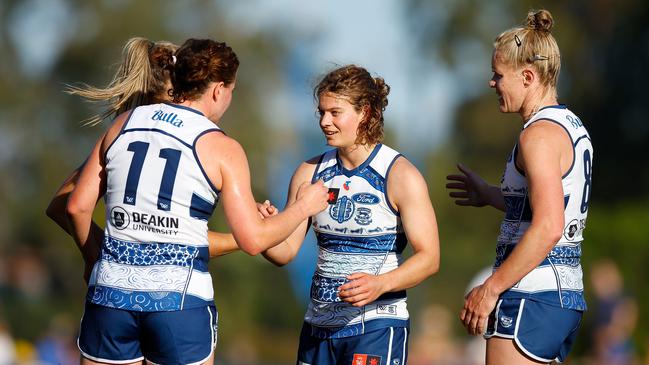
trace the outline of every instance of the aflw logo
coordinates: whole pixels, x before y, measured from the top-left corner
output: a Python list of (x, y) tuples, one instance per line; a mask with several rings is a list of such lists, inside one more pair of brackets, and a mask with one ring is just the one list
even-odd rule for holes
[(177, 115), (176, 113), (168, 112), (170, 113), (165, 113), (161, 110), (157, 110), (151, 118), (153, 120), (157, 120), (166, 122), (176, 127), (182, 127), (183, 122), (181, 119), (177, 119)]

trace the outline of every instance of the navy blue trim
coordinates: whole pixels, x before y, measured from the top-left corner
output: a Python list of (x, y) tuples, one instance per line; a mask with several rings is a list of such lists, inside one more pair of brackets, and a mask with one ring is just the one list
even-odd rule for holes
[(346, 169), (343, 164), (339, 157), (339, 153), (336, 150), (336, 156), (337, 162), (340, 166), (340, 170), (345, 176), (350, 177), (354, 176), (357, 172), (369, 165), (374, 158), (378, 153), (382, 144), (380, 143), (376, 145), (371, 153), (365, 161), (357, 167), (351, 170)]
[(588, 135), (584, 135), (580, 137), (575, 141), (574, 140), (573, 147), (574, 148), (575, 148), (579, 141), (583, 139), (586, 139), (591, 142), (592, 145), (592, 141)]
[(399, 328), (410, 328), (410, 319), (377, 318), (352, 325), (337, 327), (320, 327), (305, 321), (303, 325), (302, 334), (321, 339), (336, 338), (342, 338), (360, 335), (379, 329), (392, 327)]
[(385, 300), (402, 299), (407, 298), (407, 295), (406, 290), (398, 290), (400, 291), (392, 292), (387, 292), (379, 296), (375, 301), (381, 300)]
[(512, 162), (515, 169), (521, 176), (526, 177), (526, 175), (524, 171), (516, 164), (518, 151), (519, 146), (518, 142), (517, 142), (514, 147)]
[(130, 129), (123, 132), (124, 134), (132, 132), (142, 131), (147, 132), (153, 132), (160, 133), (167, 136), (177, 140), (179, 142), (188, 148), (192, 148), (192, 146), (182, 140), (174, 135), (166, 131), (155, 128), (133, 128), (135, 129)]
[(124, 131), (133, 114), (135, 110), (136, 109), (132, 109), (129, 114), (126, 120), (122, 126), (120, 130), (120, 131), (115, 138), (111, 143), (106, 150), (104, 154), (104, 161), (106, 161), (106, 157), (110, 149), (121, 135), (124, 134)]
[(385, 201), (389, 209), (398, 217), (400, 217), (400, 214), (393, 206), (388, 195), (388, 178), (389, 172), (390, 172), (393, 165), (399, 157), (403, 157), (403, 155), (399, 153), (393, 159), (388, 166), (386, 170), (385, 177), (385, 186), (384, 191)]
[(540, 111), (546, 109), (567, 109), (567, 105), (565, 104), (558, 104), (556, 105), (552, 105), (541, 108), (537, 111)]
[(177, 104), (170, 103), (168, 102), (164, 102), (163, 104), (173, 107), (186, 110), (200, 115), (203, 116), (205, 115), (201, 112), (195, 109), (185, 106)]
[(330, 252), (373, 255), (378, 254), (382, 255), (386, 253), (391, 253), (401, 254), (405, 248), (408, 242), (405, 233), (401, 232), (393, 233), (388, 233), (372, 236), (367, 235), (361, 236), (356, 236), (340, 235), (333, 233), (314, 232), (316, 236), (317, 242), (319, 247)]
[[(541, 121), (547, 121), (555, 123), (562, 127), (565, 130), (569, 137), (573, 147), (573, 157), (571, 165), (567, 172), (562, 176), (562, 180), (563, 179), (569, 175), (572, 170), (574, 166), (575, 160), (575, 142), (572, 137), (569, 131), (563, 124), (556, 120), (543, 117), (545, 118), (540, 118), (536, 120), (529, 124), (526, 128), (535, 123)], [(565, 109), (565, 105), (563, 105), (564, 110)]]
[(320, 166), (322, 164), (324, 157), (325, 156), (327, 152), (324, 152), (320, 157), (316, 165), (311, 181), (312, 184), (316, 182), (316, 176), (317, 176), (319, 172)]
[(206, 199), (195, 193), (192, 194), (190, 209), (190, 217), (206, 221), (210, 218), (216, 206), (216, 202), (213, 204)]
[(196, 149), (196, 144), (199, 138), (205, 134), (212, 132), (219, 132), (225, 134), (220, 128), (211, 128), (213, 129), (208, 129), (200, 133), (195, 139), (191, 147), (195, 160), (205, 179), (207, 183), (210, 187), (217, 195), (220, 194), (220, 190), (215, 187), (206, 173), (198, 157)]

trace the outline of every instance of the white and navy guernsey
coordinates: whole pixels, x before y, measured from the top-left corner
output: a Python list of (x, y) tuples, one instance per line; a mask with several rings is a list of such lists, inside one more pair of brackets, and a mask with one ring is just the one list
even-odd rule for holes
[[(563, 105), (545, 107), (538, 112), (524, 125), (523, 130), (539, 120), (551, 121), (563, 127), (570, 137), (573, 145), (574, 157), (572, 165), (562, 178), (564, 198), (564, 213), (565, 227), (561, 238), (540, 265), (531, 271), (510, 289), (501, 295), (505, 298), (528, 298), (549, 304), (575, 310), (586, 310), (586, 304), (583, 293), (582, 270), (580, 262), (581, 252), (582, 234), (585, 227), (592, 180), (593, 149), (589, 135), (579, 118)], [(518, 146), (517, 144), (508, 159), (501, 183), (501, 190), (505, 199), (506, 213), (501, 226), (496, 253), (495, 271), (512, 251), (530, 225), (532, 217), (528, 194), (528, 186), (524, 173), (518, 169), (515, 163)]]
[(208, 271), (209, 247), (207, 236), (207, 222), (218, 200), (218, 191), (210, 182), (199, 162), (195, 146), (197, 139), (205, 133), (220, 130), (199, 111), (174, 104), (156, 104), (134, 108), (121, 132), (106, 152), (107, 191), (105, 195), (106, 209), (106, 229), (100, 259), (95, 266), (90, 280), (87, 300), (95, 304), (135, 311), (170, 311), (200, 307), (213, 304), (212, 279)]
[(312, 279), (310, 294), (311, 298), (305, 317), (306, 324), (312, 336), (320, 338), (337, 338), (358, 335), (374, 329), (390, 327), (407, 327), (409, 316), (407, 308), (405, 291), (385, 293), (374, 302), (362, 307), (354, 307), (349, 303), (341, 301), (337, 294), (339, 286), (346, 282), (346, 276), (356, 272), (363, 272), (376, 275), (395, 270), (402, 262), (401, 255), (407, 243), (399, 215), (387, 200), (387, 177), (393, 162), (402, 155), (387, 146), (378, 144), (364, 163), (352, 170), (347, 170), (342, 164), (335, 149), (327, 152), (322, 155), (314, 173), (313, 181), (322, 180), (330, 190), (330, 206), (313, 217), (312, 227), (316, 235), (319, 251), (316, 269)]

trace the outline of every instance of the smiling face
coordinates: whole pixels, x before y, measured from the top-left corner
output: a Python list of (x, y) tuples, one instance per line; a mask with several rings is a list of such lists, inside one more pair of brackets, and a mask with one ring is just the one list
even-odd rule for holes
[(364, 113), (356, 111), (353, 105), (342, 96), (334, 93), (327, 92), (320, 95), (319, 100), (318, 110), (320, 117), (319, 124), (329, 145), (333, 147), (349, 147), (355, 145), (358, 135), (358, 128), (364, 117)]
[(500, 111), (504, 113), (516, 113), (520, 111), (524, 100), (526, 92), (522, 70), (515, 69), (504, 61), (499, 55), (497, 50), (493, 52), (492, 61), (492, 69), (493, 75), (488, 85), (495, 90), (498, 96), (499, 106)]

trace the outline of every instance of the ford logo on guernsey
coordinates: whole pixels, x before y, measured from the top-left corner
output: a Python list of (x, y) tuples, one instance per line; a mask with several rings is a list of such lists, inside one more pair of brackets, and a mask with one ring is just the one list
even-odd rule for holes
[(157, 110), (151, 118), (153, 120), (166, 122), (176, 127), (182, 127), (183, 123), (183, 121), (182, 120), (177, 118), (177, 114), (172, 112), (166, 113), (165, 113), (161, 110)]
[(380, 198), (377, 196), (373, 194), (369, 193), (357, 193), (352, 196), (352, 200), (357, 203), (362, 204), (376, 204), (380, 202)]

